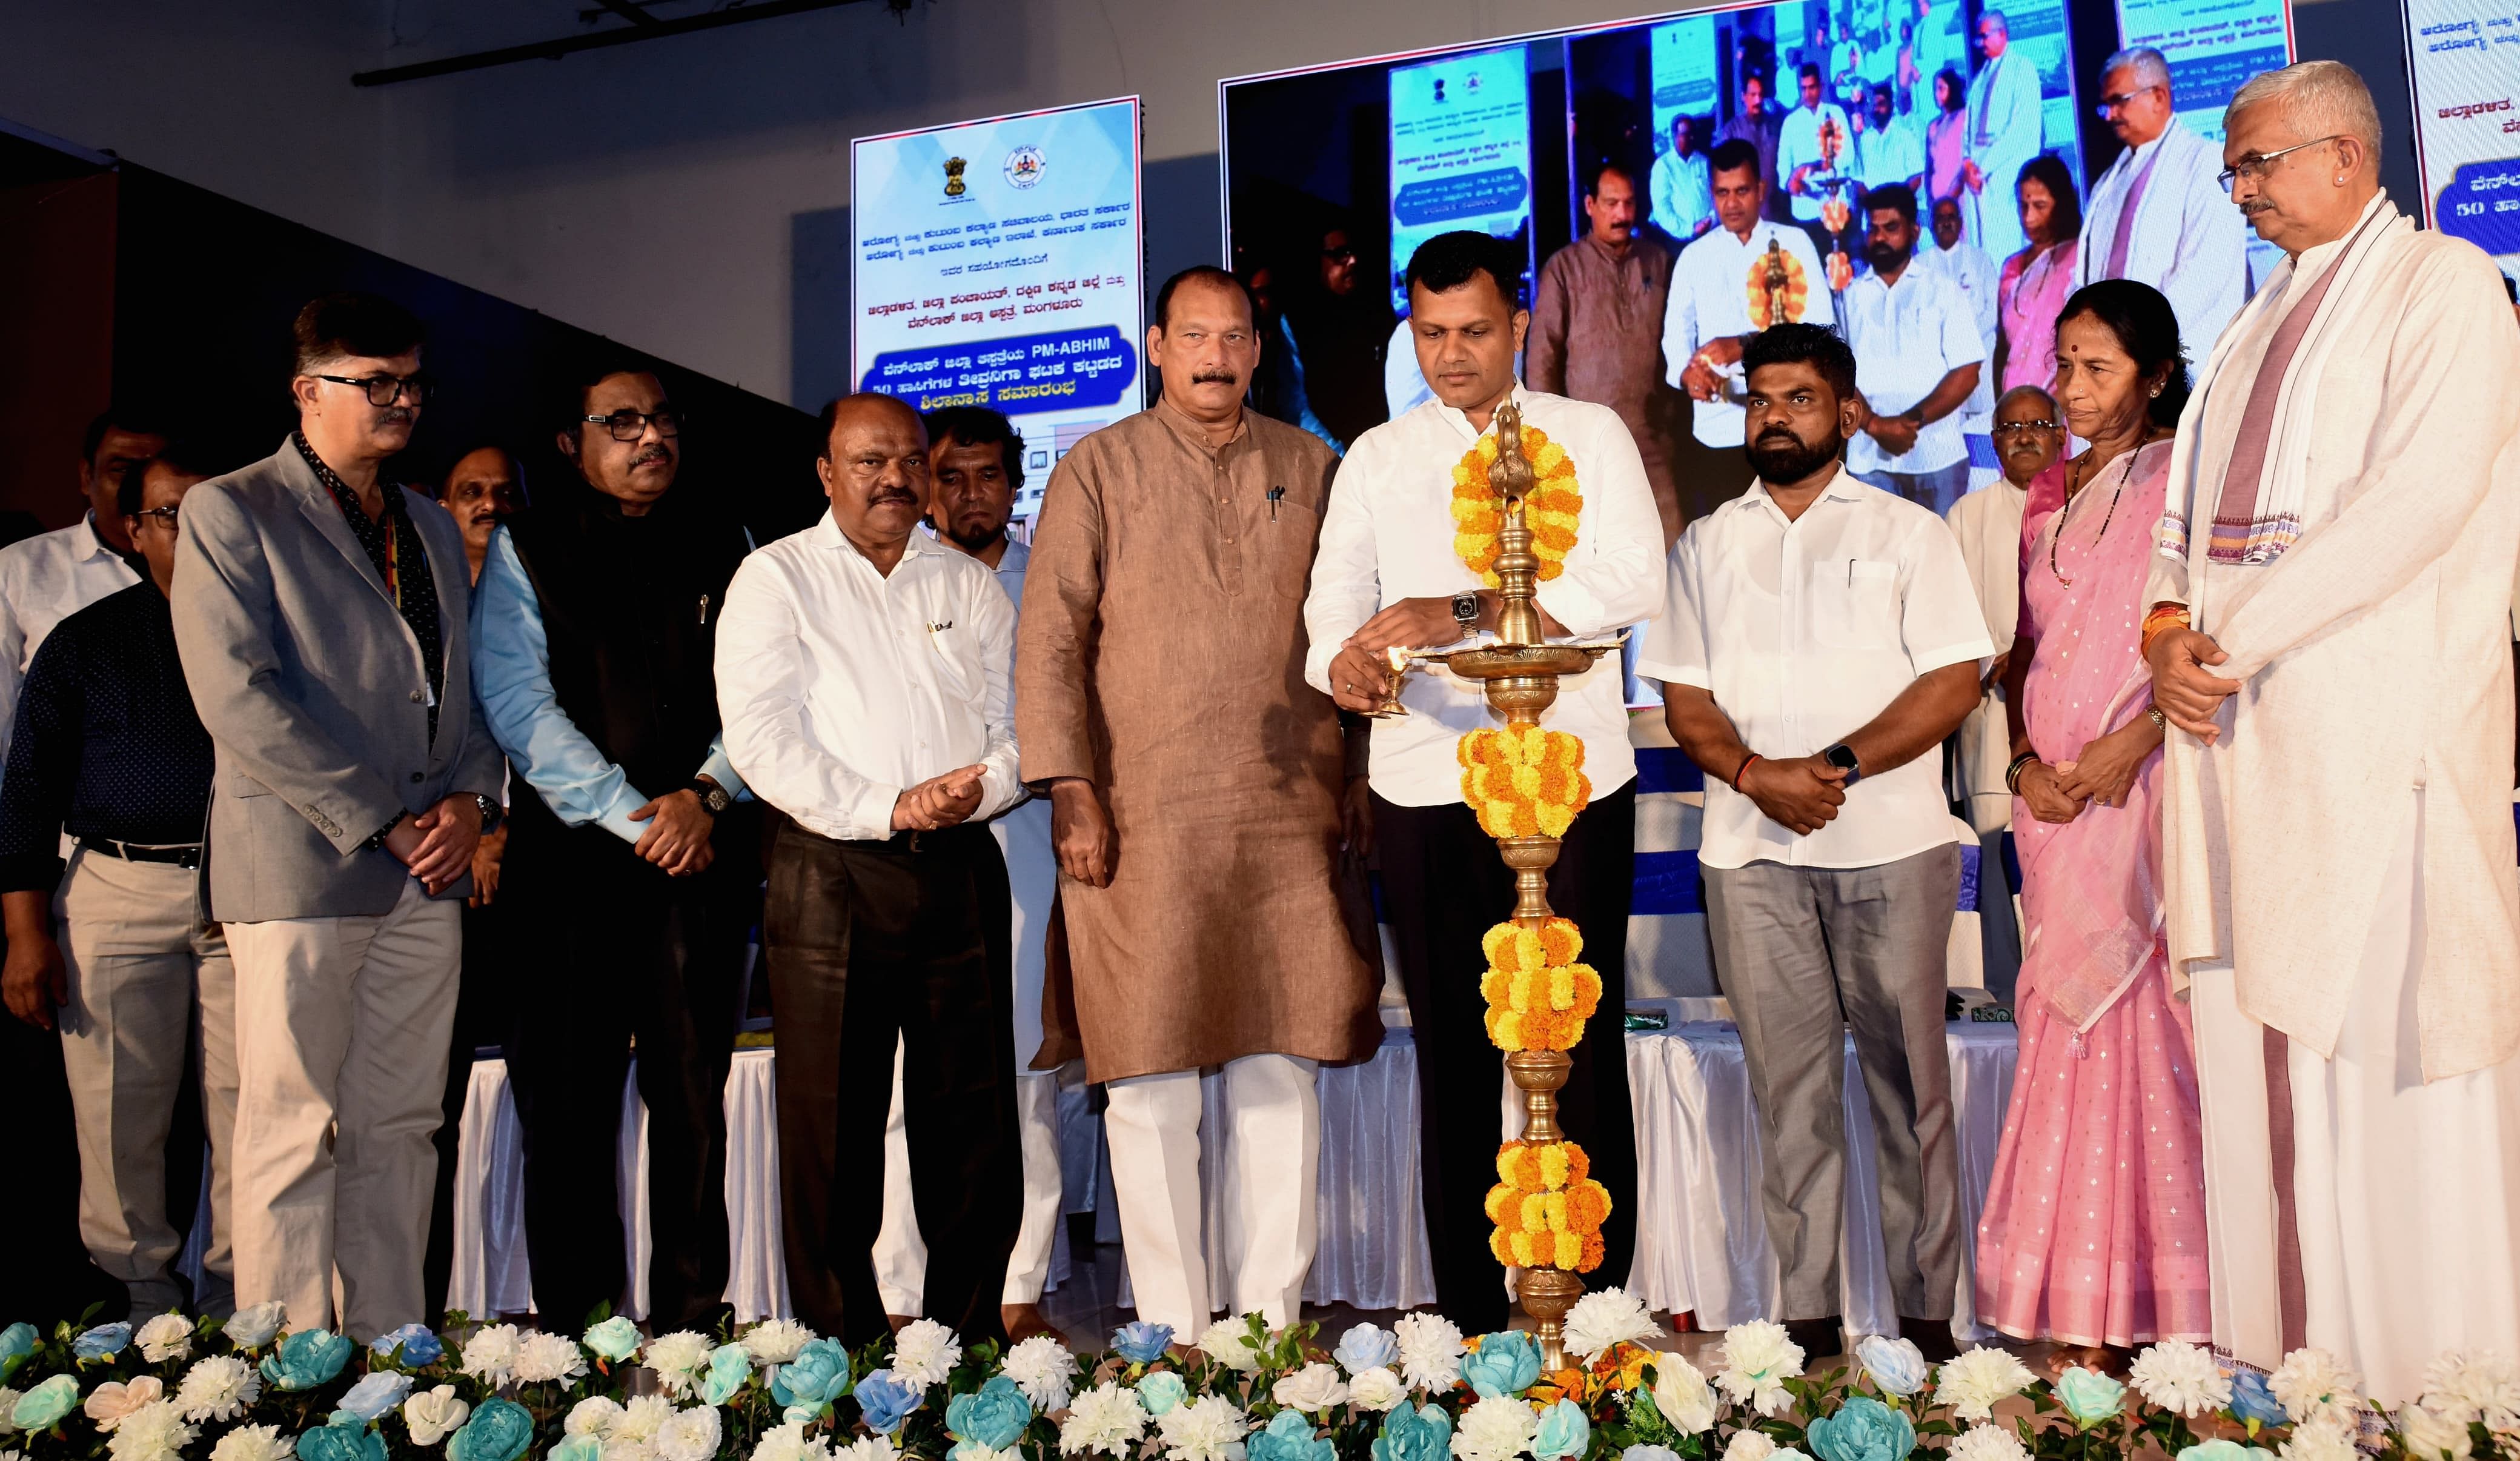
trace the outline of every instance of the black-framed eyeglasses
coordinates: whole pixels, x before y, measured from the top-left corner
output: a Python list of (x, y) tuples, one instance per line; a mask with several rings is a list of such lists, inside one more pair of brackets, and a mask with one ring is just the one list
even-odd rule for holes
[(126, 515), (134, 520), (145, 519), (158, 519), (169, 531), (176, 528), (180, 503), (174, 503), (158, 508), (139, 511)]
[(587, 415), (581, 419), (585, 424), (604, 426), (614, 441), (627, 443), (640, 439), (652, 423), (660, 436), (677, 437), (684, 414), (672, 406), (660, 406), (656, 411), (645, 413), (628, 409), (618, 410), (607, 415)]
[(2146, 92), (2160, 87), (2162, 83), (2152, 83), (2127, 92), (2107, 95), (2101, 98), (2094, 110), (2098, 117), (2103, 120), (2111, 119), (2116, 113)]
[(1993, 424), (1991, 434), (2016, 434), (2031, 432), (2057, 430), (2060, 424), (2052, 420), (2039, 419), (2034, 420)]
[(2232, 190), (2235, 180), (2244, 179), (2254, 183), (2262, 181), (2268, 175), (2269, 164), (2293, 153), (2337, 140), (2345, 140), (2346, 134), (2333, 134), (2262, 155), (2242, 158), (2234, 166), (2226, 168), (2218, 173), (2218, 180), (2227, 193)]
[(391, 406), (399, 396), (407, 396), (412, 405), (422, 405), (434, 390), (434, 381), (425, 373), (404, 377), (388, 375), (355, 378), (319, 374), (316, 379), (362, 388), (370, 404), (379, 407)]

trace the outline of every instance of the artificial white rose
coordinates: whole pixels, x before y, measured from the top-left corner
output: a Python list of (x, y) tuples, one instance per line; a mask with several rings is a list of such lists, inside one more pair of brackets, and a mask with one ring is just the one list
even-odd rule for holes
[(1049, 1335), (1036, 1335), (1014, 1345), (1003, 1356), (1001, 1371), (1021, 1390), (1038, 1413), (1049, 1414), (1066, 1408), (1070, 1402), (1076, 1369), (1075, 1355), (1058, 1339)]
[(2422, 1403), (2436, 1412), (2484, 1422), (2490, 1431), (2499, 1434), (2520, 1430), (2520, 1372), (2505, 1355), (2491, 1349), (2479, 1351), (2451, 1351), (2433, 1359), (2424, 1370)]
[(1528, 1451), (1538, 1433), (1538, 1415), (1527, 1401), (1509, 1395), (1481, 1397), (1462, 1414), (1450, 1440), (1451, 1453), (1462, 1461), (1508, 1461)]
[[(18, 1430), (14, 1420), (14, 1408), (22, 1395), (22, 1391), (0, 1384), (0, 1436), (15, 1434)], [(4, 1453), (11, 1456), (16, 1452)]]
[(472, 1412), (469, 1403), (460, 1398), (452, 1385), (440, 1385), (428, 1391), (414, 1393), (404, 1401), (402, 1409), (404, 1419), (414, 1444), (424, 1448), (437, 1445), (466, 1422)]
[(122, 1417), (108, 1447), (113, 1461), (181, 1461), (183, 1449), (199, 1438), (197, 1429), (186, 1423), (174, 1404), (164, 1399), (151, 1399)]
[(1272, 1388), (1271, 1398), (1279, 1405), (1299, 1411), (1320, 1412), (1345, 1403), (1350, 1393), (1336, 1366), (1330, 1363), (1315, 1362), (1278, 1380)]
[(1617, 1345), (1636, 1342), (1655, 1333), (1657, 1327), (1643, 1302), (1616, 1286), (1585, 1294), (1568, 1311), (1563, 1322), (1564, 1347), (1568, 1352), (1589, 1363)]
[(1936, 1377), (1936, 1399), (1952, 1407), (1954, 1418), (1968, 1422), (1983, 1422), (1991, 1417), (1993, 1405), (2030, 1386), (2037, 1379), (2017, 1357), (2004, 1350), (1976, 1346), (1941, 1366)]
[(658, 1427), (653, 1444), (659, 1461), (714, 1461), (722, 1437), (720, 1412), (715, 1406), (699, 1405), (677, 1410)]
[(195, 1327), (179, 1313), (167, 1312), (153, 1316), (136, 1331), (134, 1338), (148, 1363), (160, 1364), (188, 1357)]
[(1244, 1438), (1250, 1428), (1246, 1416), (1225, 1396), (1211, 1394), (1176, 1406), (1162, 1417), (1157, 1425), (1166, 1453), (1177, 1461), (1244, 1461), (1246, 1452)]
[(2232, 1395), (2229, 1381), (2207, 1350), (2190, 1343), (2173, 1340), (2154, 1344), (2138, 1354), (2131, 1367), (2129, 1378), (2139, 1394), (2149, 1403), (2187, 1418), (2203, 1416), (2229, 1404)]
[(277, 1426), (265, 1424), (237, 1427), (220, 1438), (209, 1452), (209, 1461), (290, 1461), (293, 1456), (293, 1440), (281, 1435)]
[(2288, 1439), (2277, 1448), (2278, 1461), (2361, 1461), (2356, 1431), (2322, 1419), (2301, 1423), (2294, 1427)]
[(1946, 1452), (1946, 1461), (2025, 1461), (2027, 1453), (2016, 1436), (2010, 1431), (1997, 1425), (1981, 1424), (1973, 1426), (1952, 1440)]
[(1107, 1382), (1076, 1394), (1071, 1402), (1067, 1418), (1060, 1428), (1058, 1444), (1062, 1455), (1073, 1456), (1095, 1452), (1124, 1458), (1145, 1435), (1148, 1418), (1133, 1388)]
[(805, 1345), (817, 1337), (810, 1328), (793, 1319), (769, 1319), (756, 1324), (744, 1332), (739, 1342), (756, 1365), (784, 1364), (793, 1360)]
[(653, 1442), (665, 1422), (675, 1413), (675, 1406), (663, 1396), (652, 1395), (636, 1395), (625, 1403), (622, 1415), (614, 1420), (607, 1438), (607, 1453), (608, 1457), (613, 1443), (646, 1444)]
[(479, 1328), (467, 1340), (459, 1359), (459, 1370), (496, 1390), (516, 1377), (516, 1368), (522, 1347), (522, 1336), (516, 1325), (503, 1323)]
[(173, 1401), (188, 1421), (236, 1420), (258, 1398), (261, 1388), (260, 1376), (248, 1362), (236, 1355), (211, 1355), (192, 1363), (181, 1380)]
[(788, 1423), (773, 1428), (762, 1436), (749, 1455), (749, 1461), (830, 1461), (832, 1453), (828, 1439), (819, 1436), (810, 1439), (803, 1435), (803, 1423)]
[(1349, 1397), (1353, 1404), (1365, 1411), (1379, 1413), (1391, 1411), (1407, 1398), (1408, 1389), (1400, 1377), (1387, 1367), (1377, 1366), (1365, 1369), (1352, 1377), (1349, 1383)]
[(1212, 1323), (1201, 1334), (1195, 1347), (1212, 1359), (1247, 1376), (1256, 1374), (1263, 1365), (1259, 1353), (1249, 1341), (1247, 1334), (1247, 1316), (1236, 1315)]
[(572, 1380), (587, 1373), (585, 1353), (577, 1341), (564, 1336), (536, 1331), (522, 1335), (514, 1363), (515, 1378), (523, 1383), (538, 1384)]
[(1653, 1357), (1655, 1378), (1651, 1393), (1656, 1409), (1673, 1428), (1685, 1435), (1695, 1435), (1712, 1429), (1716, 1422), (1718, 1407), (1716, 1396), (1705, 1376), (1678, 1352), (1664, 1352)]
[(643, 1362), (656, 1374), (666, 1393), (677, 1398), (687, 1397), (715, 1346), (709, 1337), (691, 1331), (678, 1331), (651, 1340), (644, 1348)]
[(279, 1333), (286, 1316), (285, 1303), (281, 1301), (274, 1300), (237, 1310), (223, 1325), (223, 1331), (230, 1342), (243, 1348), (256, 1348), (271, 1342)]
[(1754, 1429), (1745, 1428), (1735, 1432), (1729, 1441), (1723, 1454), (1723, 1461), (1769, 1461), (1778, 1453), (1778, 1447), (1773, 1438)]
[(955, 1331), (933, 1320), (922, 1318), (904, 1327), (896, 1336), (892, 1369), (898, 1378), (922, 1390), (945, 1382), (964, 1351)]
[(1447, 1392), (1460, 1382), (1460, 1363), (1466, 1349), (1462, 1332), (1452, 1321), (1432, 1313), (1411, 1312), (1396, 1321), (1393, 1332), (1399, 1347), (1401, 1372), (1412, 1388), (1428, 1392)]
[(860, 1438), (849, 1443), (836, 1448), (834, 1454), (836, 1461), (899, 1461), (900, 1454), (886, 1436), (874, 1435)]
[(563, 1433), (571, 1437), (586, 1436), (601, 1438), (608, 1435), (611, 1427), (624, 1413), (622, 1406), (610, 1397), (598, 1395), (578, 1401), (569, 1411), (563, 1422)]
[(2358, 1428), (2362, 1411), (2361, 1377), (2329, 1352), (2315, 1347), (2307, 1347), (2290, 1352), (2268, 1378), (2268, 1388), (2296, 1425), (2324, 1421), (2342, 1429)]
[(1724, 1367), (1715, 1378), (1716, 1385), (1734, 1402), (1749, 1404), (1762, 1415), (1771, 1417), (1783, 1413), (1793, 1402), (1782, 1382), (1802, 1375), (1803, 1349), (1791, 1341), (1782, 1325), (1771, 1321), (1755, 1320), (1729, 1327), (1723, 1344)]
[(2434, 1411), (2419, 1403), (2409, 1403), (2399, 1414), (2400, 1430), (2409, 1455), (2417, 1461), (2464, 1461), (2473, 1452), (2472, 1438), (2465, 1421)]
[(107, 1382), (96, 1387), (83, 1401), (82, 1410), (101, 1433), (112, 1434), (123, 1419), (143, 1406), (162, 1399), (162, 1383), (155, 1377), (139, 1376), (127, 1383)]

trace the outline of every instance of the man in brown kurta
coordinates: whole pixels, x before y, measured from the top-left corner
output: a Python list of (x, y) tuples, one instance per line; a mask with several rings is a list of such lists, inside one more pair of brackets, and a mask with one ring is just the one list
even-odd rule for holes
[[(1163, 377), (1160, 404), (1084, 438), (1054, 471), (1036, 527), (1014, 674), (1022, 779), (1050, 792), (1073, 1012), (1090, 1078), (1107, 1086), (1106, 1131), (1138, 1314), (1192, 1342), (1219, 1301), (1282, 1326), (1295, 1320), (1314, 1249), (1319, 1128), (1315, 1066), (1367, 1057), (1379, 1039), (1375, 978), (1342, 909), (1338, 881), (1345, 795), (1341, 734), (1332, 703), (1305, 683), (1301, 605), (1335, 459), (1318, 437), (1241, 408), (1261, 349), (1246, 290), (1228, 273), (1204, 266), (1174, 277), (1160, 291), (1146, 356)], [(1214, 1286), (1201, 1245), (1200, 1070), (1221, 1067), (1225, 1085), (1227, 1202)]]
[(1525, 382), (1531, 389), (1608, 406), (1618, 414), (1639, 449), (1662, 523), (1665, 552), (1677, 541), (1684, 518), (1674, 475), (1672, 442), (1686, 427), (1686, 398), (1667, 387), (1660, 341), (1674, 263), (1670, 252), (1640, 233), (1640, 201), (1634, 181), (1615, 163), (1598, 168), (1584, 197), (1589, 232), (1550, 257), (1540, 272), (1525, 351)]

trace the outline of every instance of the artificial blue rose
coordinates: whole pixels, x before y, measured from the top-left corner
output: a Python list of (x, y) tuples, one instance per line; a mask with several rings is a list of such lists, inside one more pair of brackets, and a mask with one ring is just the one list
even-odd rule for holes
[(750, 1354), (741, 1344), (728, 1344), (712, 1349), (700, 1385), (701, 1397), (711, 1406), (725, 1406), (743, 1386), (750, 1376)]
[(2176, 1456), (2176, 1461), (2272, 1461), (2272, 1453), (2261, 1447), (2243, 1445), (2233, 1440), (2218, 1438), (2181, 1449)]
[(1921, 1389), (1926, 1379), (1927, 1367), (1919, 1349), (1912, 1341), (1875, 1335), (1867, 1337), (1857, 1345), (1856, 1355), (1866, 1373), (1884, 1393), (1904, 1397), (1914, 1393)]
[(1538, 1381), (1542, 1359), (1537, 1346), (1528, 1334), (1515, 1330), (1487, 1335), (1480, 1341), (1478, 1349), (1465, 1355), (1461, 1365), (1462, 1377), (1481, 1397), (1491, 1397), (1515, 1395)]
[(294, 1449), (298, 1461), (386, 1461), (386, 1447), (382, 1437), (349, 1411), (335, 1411), (326, 1425), (303, 1432), (295, 1438)]
[(286, 1337), (275, 1351), (260, 1362), (261, 1377), (282, 1391), (302, 1392), (317, 1388), (335, 1379), (344, 1366), (353, 1348), (350, 1341), (320, 1328), (300, 1330)]
[(1530, 1451), (1537, 1461), (1560, 1461), (1564, 1458), (1581, 1457), (1588, 1447), (1591, 1436), (1589, 1421), (1580, 1407), (1570, 1400), (1561, 1399), (1541, 1412), (1538, 1433)]
[(2115, 1417), (2122, 1409), (2125, 1393), (2124, 1385), (2092, 1370), (2074, 1366), (2063, 1371), (2054, 1382), (2053, 1393), (2078, 1430), (2085, 1430)]
[(484, 1400), (445, 1443), (449, 1461), (518, 1461), (532, 1440), (534, 1425), (531, 1414), (514, 1401), (496, 1397)]
[(1008, 1449), (1022, 1434), (1034, 1416), (1029, 1402), (1014, 1382), (1002, 1375), (990, 1379), (979, 1391), (954, 1396), (946, 1410), (946, 1430), (957, 1438), (995, 1450)]
[(1181, 1404), (1187, 1398), (1187, 1386), (1176, 1372), (1165, 1370), (1149, 1373), (1139, 1382), (1137, 1392), (1141, 1404), (1150, 1417), (1159, 1418)]
[(69, 1412), (79, 1401), (79, 1382), (71, 1375), (58, 1374), (33, 1387), (20, 1396), (12, 1412), (11, 1419), (18, 1430), (31, 1434), (48, 1430)]
[(1301, 1412), (1282, 1409), (1264, 1430), (1250, 1436), (1246, 1442), (1248, 1461), (1336, 1461), (1336, 1447), (1330, 1440), (1316, 1435), (1313, 1425)]
[(2228, 1409), (2235, 1419), (2253, 1428), (2258, 1427), (2289, 1424), (2288, 1414), (2272, 1394), (2264, 1376), (2254, 1370), (2234, 1370), (2231, 1376), (2231, 1401)]
[(30, 1323), (17, 1322), (0, 1331), (0, 1384), (5, 1384), (33, 1353), (38, 1342), (37, 1332)]
[(131, 1324), (117, 1322), (89, 1329), (76, 1337), (71, 1344), (72, 1356), (81, 1361), (98, 1361), (110, 1359), (130, 1344), (133, 1332)]
[(1361, 1323), (1350, 1328), (1342, 1335), (1333, 1357), (1351, 1377), (1369, 1368), (1395, 1366), (1399, 1356), (1398, 1341), (1393, 1334), (1371, 1323)]
[(636, 1324), (626, 1316), (614, 1315), (588, 1329), (583, 1336), (584, 1347), (608, 1362), (619, 1362), (630, 1358), (638, 1352), (642, 1338)]
[(1849, 1399), (1835, 1415), (1812, 1421), (1807, 1433), (1807, 1448), (1822, 1461), (1904, 1461), (1915, 1448), (1916, 1435), (1907, 1416), (1874, 1398), (1860, 1395)]
[(1447, 1461), (1453, 1428), (1449, 1414), (1434, 1404), (1414, 1408), (1404, 1402), (1389, 1412), (1376, 1438), (1372, 1443), (1372, 1461)]
[(1112, 1335), (1112, 1347), (1126, 1362), (1141, 1365), (1152, 1363), (1164, 1355), (1174, 1336), (1173, 1328), (1165, 1324), (1136, 1321), (1122, 1327)]
[(424, 1368), (438, 1361), (444, 1354), (443, 1343), (425, 1324), (409, 1323), (381, 1336), (371, 1343), (371, 1350), (380, 1358), (393, 1360), (411, 1368)]
[(383, 1370), (373, 1372), (361, 1378), (338, 1401), (339, 1408), (365, 1422), (376, 1422), (402, 1403), (413, 1388), (409, 1376), (395, 1371)]
[(547, 1461), (600, 1461), (603, 1443), (598, 1437), (591, 1435), (570, 1435), (545, 1452)]
[(852, 1363), (845, 1347), (835, 1341), (820, 1338), (803, 1345), (792, 1361), (775, 1368), (768, 1385), (773, 1397), (788, 1411), (784, 1419), (802, 1423), (819, 1417), (831, 1403), (850, 1393)]
[(908, 1415), (922, 1407), (925, 1392), (901, 1378), (890, 1369), (880, 1369), (871, 1373), (856, 1384), (854, 1393), (869, 1430), (878, 1435), (889, 1435), (898, 1430)]

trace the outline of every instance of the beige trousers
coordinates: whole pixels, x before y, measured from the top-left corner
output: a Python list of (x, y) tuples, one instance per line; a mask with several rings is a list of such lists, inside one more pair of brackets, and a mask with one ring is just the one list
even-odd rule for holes
[[(168, 1215), (164, 1153), (191, 1041), (201, 1041), (203, 1119), (209, 1139), (212, 1228), (204, 1252), (205, 1281), (195, 1311), (227, 1312), (231, 1267), (231, 1168), (238, 1083), (234, 1040), (234, 983), (228, 949), (219, 930), (199, 919), (196, 872), (173, 864), (135, 862), (82, 848), (73, 853), (57, 903), (69, 996), (60, 1021), (66, 1071), (76, 1117), (82, 1241), (98, 1266), (129, 1287), (134, 1321), (183, 1305), (183, 1296), (172, 1273), (181, 1244)], [(194, 1194), (174, 1194), (177, 1204), (190, 1207)]]
[(232, 923), (226, 927), (235, 967), (239, 1095), (234, 1156), (236, 1299), (241, 1306), (278, 1299), (286, 1304), (288, 1329), (333, 1325), (338, 1284), (339, 1329), (361, 1344), (428, 1313), (421, 1269), (436, 1164), (431, 1137), (438, 1127), (461, 961), (461, 902), (428, 900), (409, 880), (387, 915)]

